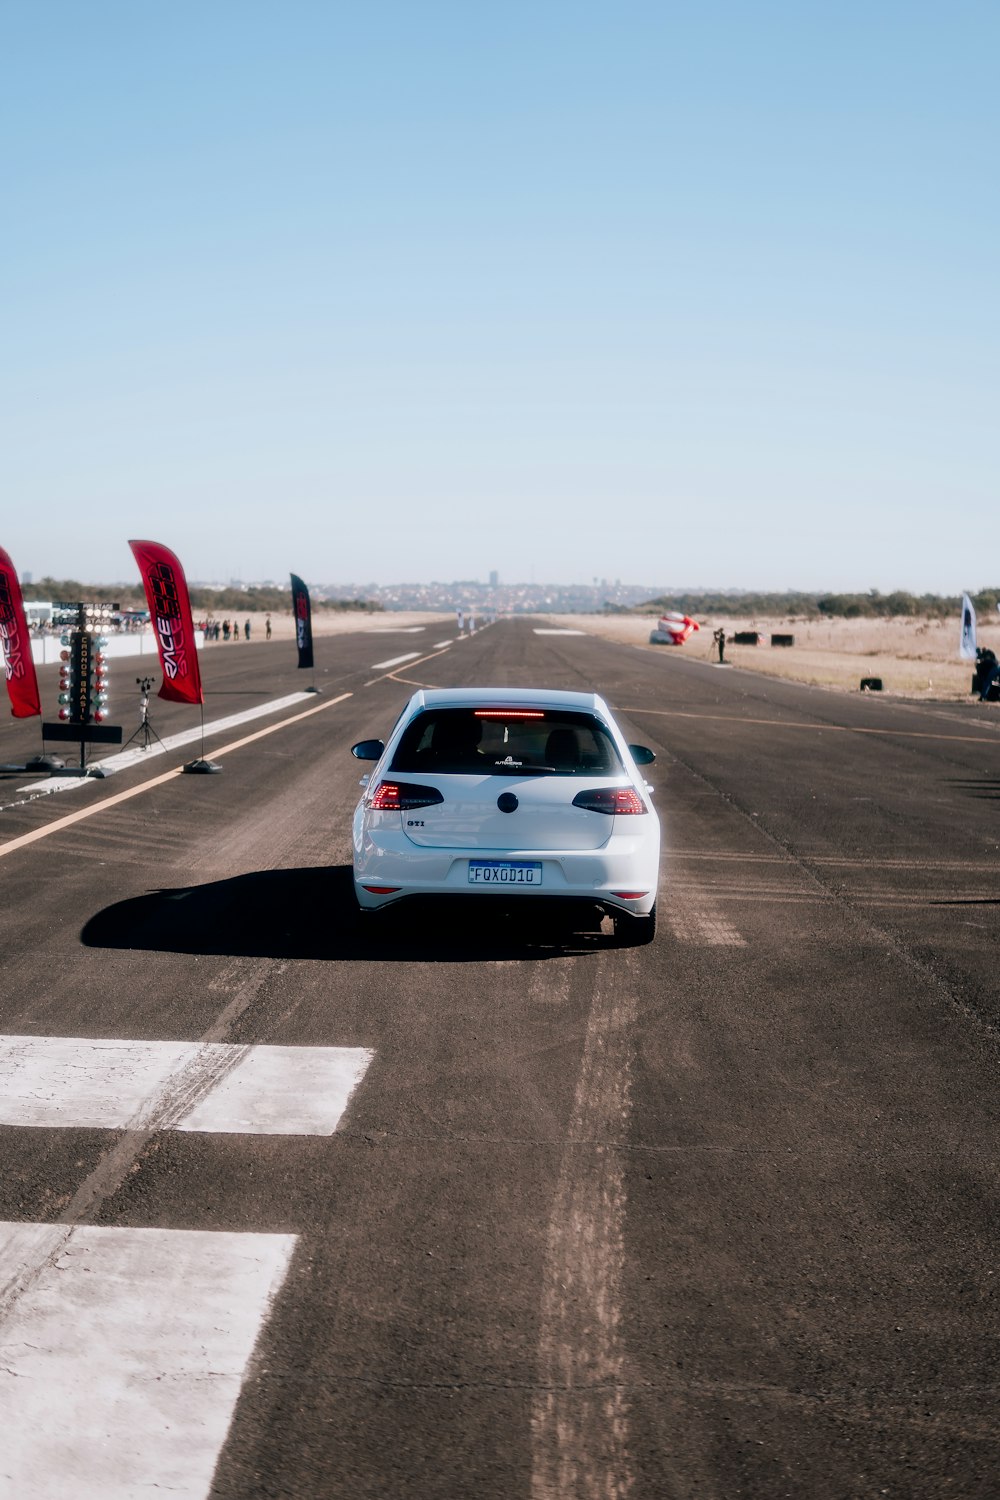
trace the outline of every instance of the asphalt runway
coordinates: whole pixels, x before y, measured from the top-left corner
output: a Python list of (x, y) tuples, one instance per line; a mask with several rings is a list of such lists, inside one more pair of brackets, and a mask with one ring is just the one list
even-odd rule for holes
[[(199, 746), (148, 755), (111, 776), (47, 793), (42, 778), (0, 772), (0, 1195), (0, 1495), (5, 1500), (119, 1500), (150, 1491), (219, 1499), (642, 1500), (646, 1497), (995, 1498), (1000, 1488), (1000, 1316), (997, 1263), (1000, 724), (994, 705), (926, 705), (812, 689), (657, 650), (547, 633), (515, 619), (456, 642), (450, 621), (416, 633), (319, 638), (314, 696), (288, 642), (219, 644), (202, 652), (211, 776), (174, 774)], [(468, 902), (359, 926), (350, 895), (350, 823), (363, 769), (349, 745), (387, 732), (414, 685), (596, 688), (658, 760), (648, 771), (665, 831), (658, 935), (650, 947), (618, 948), (607, 926), (528, 922)], [(0, 759), (14, 765), (38, 750), (38, 725), (3, 719)], [(197, 711), (152, 700), (152, 723), (163, 739), (197, 725)], [(137, 714), (129, 661), (114, 664), (113, 703), (129, 735)], [(55, 669), (43, 670), (43, 701), (55, 706)], [(262, 716), (216, 732), (212, 725), (254, 709)]]

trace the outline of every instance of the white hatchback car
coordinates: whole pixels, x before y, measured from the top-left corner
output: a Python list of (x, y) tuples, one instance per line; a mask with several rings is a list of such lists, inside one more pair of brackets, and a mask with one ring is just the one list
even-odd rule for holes
[(545, 901), (570, 898), (599, 906), (614, 918), (616, 936), (634, 944), (653, 939), (659, 866), (660, 828), (648, 787), (638, 767), (654, 761), (654, 751), (627, 742), (603, 700), (595, 694), (531, 689), (469, 689), (420, 690), (410, 698), (386, 743), (374, 738), (351, 747), (358, 759), (377, 761), (353, 819), (353, 867), (356, 896), (363, 911), (375, 910), (412, 896), (470, 895), (482, 900), (499, 897)]

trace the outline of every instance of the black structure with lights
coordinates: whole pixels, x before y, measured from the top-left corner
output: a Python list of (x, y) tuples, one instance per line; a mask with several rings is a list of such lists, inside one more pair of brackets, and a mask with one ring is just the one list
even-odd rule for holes
[(109, 624), (111, 615), (119, 610), (118, 604), (89, 605), (80, 603), (66, 608), (76, 609), (78, 623), (61, 637), (58, 721), (42, 723), (42, 739), (75, 743), (80, 746), (80, 764), (78, 768), (58, 768), (62, 774), (88, 775), (86, 760), (87, 745), (95, 743), (122, 744), (123, 728), (106, 722), (109, 697), (109, 675), (106, 651), (107, 640), (100, 630)]

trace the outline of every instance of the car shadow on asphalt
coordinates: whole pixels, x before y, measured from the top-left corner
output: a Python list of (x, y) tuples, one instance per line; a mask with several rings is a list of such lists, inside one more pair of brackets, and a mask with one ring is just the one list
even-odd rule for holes
[(99, 910), (83, 927), (80, 940), (87, 947), (249, 957), (363, 961), (481, 962), (485, 960), (538, 959), (585, 955), (617, 945), (597, 908), (564, 908), (556, 902), (509, 903), (470, 896), (410, 902), (393, 909), (367, 914), (357, 912), (350, 866), (263, 870), (200, 885), (153, 891)]

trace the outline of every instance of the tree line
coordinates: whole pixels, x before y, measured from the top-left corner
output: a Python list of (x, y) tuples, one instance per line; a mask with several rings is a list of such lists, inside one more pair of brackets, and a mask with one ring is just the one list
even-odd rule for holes
[[(189, 591), (193, 614), (198, 616), (261, 611), (278, 614), (290, 611), (292, 606), (290, 586), (250, 586), (243, 588), (233, 587), (218, 589), (191, 587)], [(24, 601), (44, 601), (58, 604), (87, 603), (117, 603), (124, 610), (142, 610), (147, 607), (142, 585), (99, 585), (83, 584), (75, 580), (59, 580), (46, 577), (37, 582), (21, 584)], [(383, 607), (379, 602), (367, 600), (314, 600), (313, 609), (382, 611)]]
[[(671, 610), (694, 616), (705, 613), (723, 616), (770, 616), (812, 618), (951, 618), (961, 612), (961, 595), (914, 594), (904, 591), (886, 593), (872, 590), (866, 593), (744, 592), (683, 592), (660, 596), (634, 608), (633, 613)], [(999, 587), (984, 589), (970, 595), (977, 613), (995, 614), (1000, 596)]]

